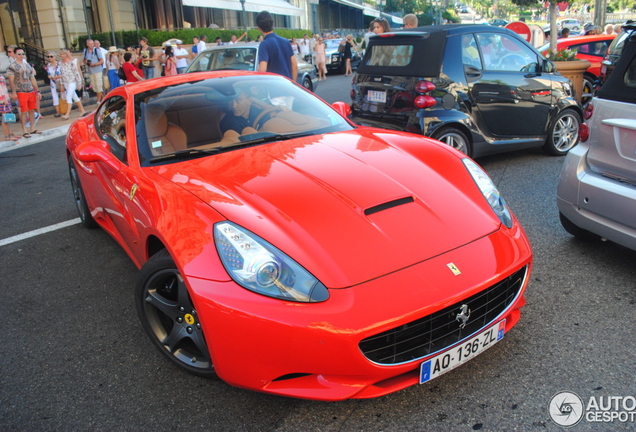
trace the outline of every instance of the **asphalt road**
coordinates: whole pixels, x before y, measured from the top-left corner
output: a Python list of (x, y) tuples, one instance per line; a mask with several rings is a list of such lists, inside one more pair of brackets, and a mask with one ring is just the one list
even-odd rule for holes
[[(546, 156), (538, 149), (480, 159), (481, 163), (494, 179), (530, 237), (536, 257), (521, 321), (500, 343), (468, 363), (428, 383), (381, 398), (330, 403), (276, 397), (230, 387), (224, 383), (191, 376), (175, 368), (157, 352), (143, 332), (134, 309), (132, 288), (138, 271), (117, 244), (101, 230), (87, 230), (76, 224), (0, 246), (0, 423), (0, 431), (132, 430), (173, 431), (460, 431), (561, 430), (549, 419), (548, 404), (553, 395), (565, 389), (577, 393), (585, 402), (592, 396), (636, 396), (635, 360), (636, 253), (608, 242), (588, 244), (573, 239), (560, 227), (555, 201), (555, 191), (562, 159)], [(71, 194), (62, 137), (0, 154), (0, 245), (10, 237), (77, 218)], [(348, 94), (349, 77), (331, 76), (317, 90), (330, 103)], [(636, 422), (592, 423), (583, 420), (574, 430), (636, 429)]]

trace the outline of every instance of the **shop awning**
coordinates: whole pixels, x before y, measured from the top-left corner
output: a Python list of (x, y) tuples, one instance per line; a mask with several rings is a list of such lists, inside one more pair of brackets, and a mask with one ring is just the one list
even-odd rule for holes
[[(283, 0), (245, 0), (245, 10), (248, 12), (253, 12), (257, 13), (266, 10), (273, 14), (293, 16), (301, 16), (305, 14), (303, 10)], [(183, 6), (201, 7), (242, 11), (242, 6), (240, 1), (236, 0), (182, 0)]]
[[(332, 0), (335, 2), (344, 5), (362, 10), (364, 15), (373, 17), (377, 18), (380, 16), (380, 12), (367, 6), (360, 4), (347, 0)], [(397, 24), (402, 25), (403, 22), (402, 18), (393, 16), (389, 14), (383, 13), (382, 12), (382, 16), (391, 22)]]

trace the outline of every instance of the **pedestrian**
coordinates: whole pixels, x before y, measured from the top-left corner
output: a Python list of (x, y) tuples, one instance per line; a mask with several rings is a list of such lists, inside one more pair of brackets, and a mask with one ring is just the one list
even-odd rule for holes
[(198, 53), (198, 48), (199, 38), (195, 36), (193, 38), (193, 45), (191, 49), (192, 54), (191, 58), (195, 58)]
[(53, 104), (56, 110), (56, 114), (53, 116), (57, 118), (61, 116), (59, 105), (58, 87), (60, 87), (59, 82), (61, 78), (61, 73), (60, 66), (57, 60), (55, 51), (48, 51), (47, 56), (48, 64), (46, 65), (46, 69), (50, 83), (50, 87)]
[(297, 72), (297, 63), (290, 44), (288, 40), (277, 35), (273, 31), (273, 19), (271, 15), (268, 11), (262, 11), (256, 15), (256, 22), (257, 26), (264, 36), (263, 40), (260, 44), (258, 56), (259, 65), (258, 72), (270, 72), (279, 74), (287, 77), (294, 81), (296, 80)]
[(10, 128), (9, 124), (2, 119), (1, 115), (8, 114), (12, 113), (12, 109), (13, 109), (10, 96), (7, 88), (5, 78), (2, 76), (0, 76), (0, 120), (4, 133), (4, 141), (18, 141), (19, 138), (13, 134)]
[(385, 33), (390, 31), (390, 26), (388, 22), (385, 18), (375, 18), (371, 23), (371, 27), (370, 29), (375, 35)]
[(403, 29), (409, 29), (418, 27), (418, 19), (416, 15), (414, 14), (408, 14), (403, 17)]
[(176, 63), (171, 45), (167, 44), (164, 52), (163, 59), (165, 76), (173, 76), (177, 74)]
[(226, 44), (230, 45), (233, 45), (237, 43), (243, 39), (247, 34), (247, 32), (244, 32), (238, 39), (237, 36), (233, 34), (232, 33), (230, 41)]
[(299, 55), (300, 51), (299, 50), (299, 46), (297, 42), (296, 43), (296, 39), (293, 38), (289, 40), (292, 48), (292, 51), (294, 55)]
[(603, 34), (607, 35), (611, 35), (615, 34), (614, 30), (614, 26), (612, 24), (608, 24), (605, 26), (605, 30)]
[[(24, 138), (30, 138), (32, 134), (40, 134), (41, 132), (34, 129), (36, 121), (35, 116), (35, 110), (37, 107), (37, 100), (41, 99), (41, 94), (38, 89), (37, 82), (35, 78), (35, 69), (26, 62), (19, 60), (25, 58), (25, 52), (23, 48), (15, 48), (16, 61), (8, 66), (7, 70), (7, 74), (12, 92), (10, 97), (18, 100), (20, 105), (20, 119)], [(27, 121), (29, 121), (32, 130), (29, 133), (26, 128)]]
[(86, 43), (86, 47), (83, 54), (83, 63), (87, 66), (90, 77), (91, 86), (97, 97), (97, 104), (101, 102), (103, 95), (103, 68), (102, 66), (105, 60), (100, 50), (96, 48), (93, 39), (87, 39)]
[(143, 60), (142, 65), (143, 76), (147, 79), (151, 79), (154, 78), (155, 66), (155, 61), (157, 59), (154, 48), (148, 45), (148, 39), (145, 37), (140, 37), (140, 46), (141, 48), (140, 53)]
[(76, 103), (81, 116), (85, 115), (86, 112), (76, 91), (77, 88), (82, 85), (83, 81), (81, 69), (77, 61), (68, 49), (62, 49), (60, 53), (61, 60), (60, 65), (61, 77), (60, 81), (62, 91), (67, 104), (67, 110), (62, 114), (61, 118), (64, 120), (68, 120), (72, 109), (72, 102)]
[(201, 35), (197, 47), (197, 52), (199, 53), (205, 51), (207, 48), (207, 36), (205, 35)]
[(596, 29), (594, 25), (590, 23), (588, 23), (584, 25), (584, 35), (596, 35)]
[(352, 65), (351, 67), (352, 50), (355, 49), (353, 42), (353, 35), (349, 34), (341, 41), (340, 45), (343, 45), (343, 57), (345, 60), (345, 76), (349, 76), (352, 75)]
[(216, 46), (222, 46), (226, 44), (222, 41), (221, 37), (217, 37), (216, 36), (215, 41)]
[(299, 45), (300, 54), (302, 58), (306, 61), (311, 63), (311, 53), (313, 50), (312, 44), (307, 34), (304, 34), (298, 45)]
[(126, 76), (126, 83), (132, 83), (144, 80), (140, 74), (140, 70), (132, 62), (133, 55), (129, 52), (124, 54), (124, 63), (122, 67)]
[(314, 47), (315, 53), (315, 61), (317, 66), (318, 72), (318, 80), (326, 80), (326, 75), (327, 71), (326, 64), (326, 60), (325, 45), (323, 41), (323, 38), (319, 36)]
[(110, 89), (110, 83), (108, 79), (108, 68), (107, 63), (108, 51), (101, 47), (100, 40), (94, 39), (95, 48), (99, 49), (104, 59), (104, 64), (103, 62), (102, 68), (104, 87), (104, 93), (107, 93)]
[(570, 29), (566, 27), (564, 28), (563, 28), (559, 37), (559, 39), (566, 38), (568, 38), (570, 33)]
[(119, 55), (119, 49), (115, 46), (110, 46), (107, 52), (108, 78), (110, 84), (111, 90), (112, 90), (122, 85), (119, 77), (118, 72), (121, 66), (121, 63)]
[(187, 68), (188, 64), (187, 62), (188, 54), (187, 50), (182, 47), (183, 42), (181, 40), (177, 40), (176, 43), (177, 47), (173, 51), (176, 62), (177, 69), (177, 73), (180, 74), (184, 73)]

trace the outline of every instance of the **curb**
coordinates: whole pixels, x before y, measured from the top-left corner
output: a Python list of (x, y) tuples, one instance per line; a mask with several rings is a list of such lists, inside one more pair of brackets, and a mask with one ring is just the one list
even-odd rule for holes
[(17, 141), (0, 141), (0, 152), (8, 151), (11, 150), (27, 146), (62, 136), (66, 135), (67, 132), (70, 127), (70, 124), (63, 126), (42, 131), (42, 134), (38, 135), (34, 135), (30, 138), (21, 138)]

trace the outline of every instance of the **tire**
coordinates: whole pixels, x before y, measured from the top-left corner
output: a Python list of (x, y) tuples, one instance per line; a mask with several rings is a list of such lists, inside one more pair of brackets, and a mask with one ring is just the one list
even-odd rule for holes
[(585, 75), (583, 78), (583, 83), (581, 103), (582, 106), (586, 106), (588, 102), (592, 99), (594, 91), (594, 84), (595, 78), (591, 76)]
[(590, 242), (593, 241), (598, 241), (602, 238), (600, 236), (589, 231), (581, 228), (576, 225), (565, 216), (561, 213), (559, 213), (560, 222), (563, 227), (568, 233), (581, 240)]
[(83, 226), (90, 229), (96, 228), (98, 225), (92, 216), (86, 202), (85, 195), (79, 179), (78, 173), (71, 155), (70, 154), (68, 163), (69, 167), (69, 173), (73, 195), (77, 210)]
[(213, 378), (217, 377), (207, 346), (197, 313), (193, 306), (186, 285), (168, 251), (164, 249), (151, 257), (141, 269), (135, 291), (135, 302), (138, 315), (144, 329), (155, 346), (174, 364), (190, 373), (207, 378)]
[(548, 154), (556, 156), (563, 156), (567, 154), (569, 150), (575, 146), (578, 142), (579, 137), (578, 133), (579, 127), (582, 121), (580, 115), (572, 109), (567, 109), (560, 112), (550, 126), (548, 138), (542, 148)]
[(458, 129), (453, 127), (444, 127), (434, 133), (432, 137), (443, 143), (452, 147), (468, 156), (471, 156), (472, 152), (471, 146), (470, 142), (464, 133)]
[(313, 92), (313, 86), (311, 78), (307, 76), (305, 76), (302, 84), (306, 89)]

